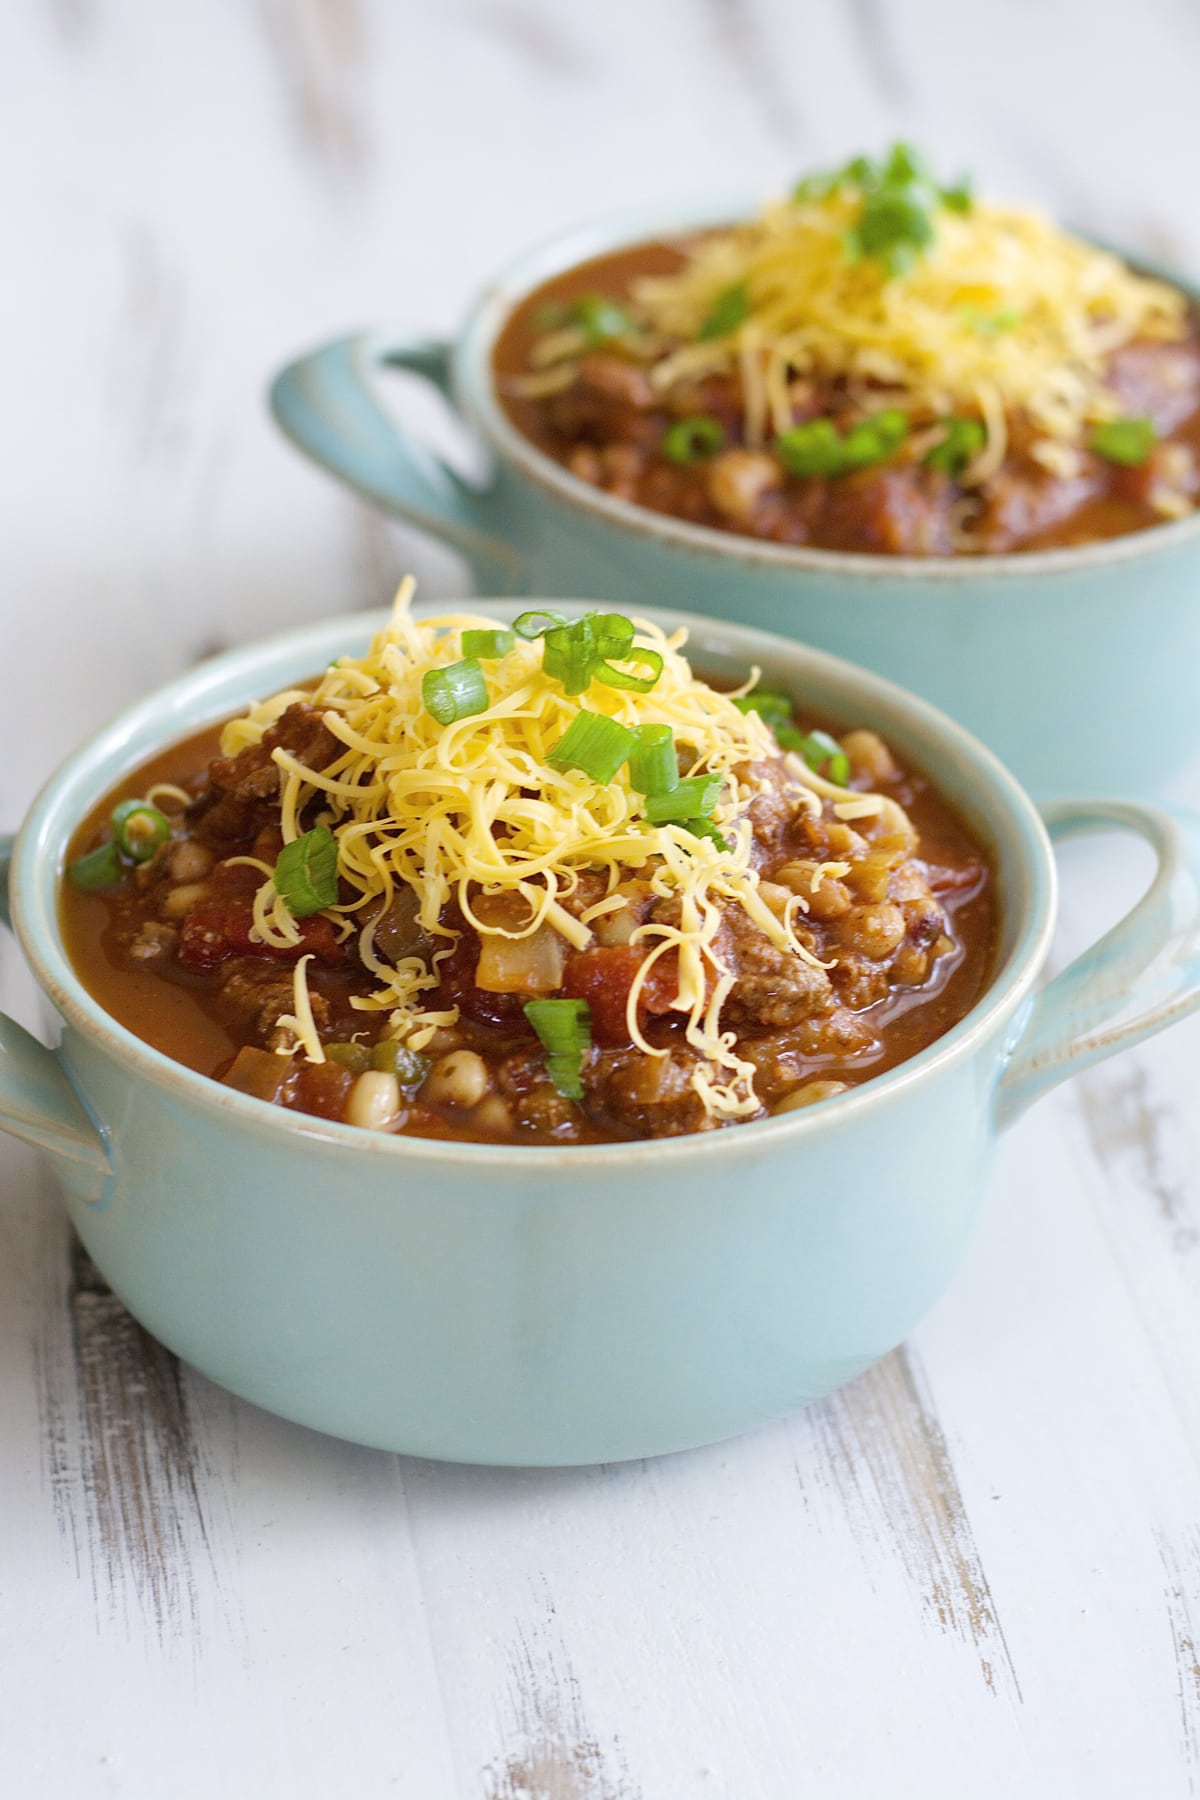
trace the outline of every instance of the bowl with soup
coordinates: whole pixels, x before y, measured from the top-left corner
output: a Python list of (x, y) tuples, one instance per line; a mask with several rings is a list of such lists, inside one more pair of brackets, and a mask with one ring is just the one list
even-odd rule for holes
[[(997, 1133), (1059, 1079), (1190, 1011), (1200, 997), (1196, 820), (1129, 802), (1055, 803), (1041, 816), (1009, 774), (957, 725), (878, 677), (790, 641), (700, 617), (542, 601), (427, 614), (403, 590), (392, 613), (336, 620), (213, 660), (128, 712), (63, 765), (5, 855), (12, 920), (47, 1002), (54, 1049), (0, 1019), (0, 1123), (49, 1151), (77, 1231), (114, 1290), (153, 1334), (216, 1381), (282, 1415), (369, 1445), (464, 1461), (563, 1465), (660, 1453), (728, 1436), (827, 1393), (899, 1342), (948, 1281), (977, 1212)], [(1101, 826), (1146, 837), (1160, 864), (1150, 891), (1108, 937), (1039, 992), (1056, 909), (1052, 835)]]
[[(276, 417), (298, 446), (364, 494), (452, 543), (491, 591), (580, 593), (640, 605), (643, 595), (799, 638), (879, 670), (960, 718), (1038, 791), (1158, 788), (1197, 746), (1188, 674), (1199, 656), (1200, 343), (1193, 291), (1071, 234), (1029, 209), (976, 199), (964, 184), (940, 185), (913, 151), (903, 147), (801, 180), (785, 199), (758, 211), (732, 205), (657, 209), (569, 233), (515, 262), (489, 282), (453, 343), (383, 329), (342, 338), (289, 365), (271, 390)], [(463, 415), (487, 457), (487, 478), (468, 481), (405, 431), (387, 410), (389, 369), (431, 381)]]

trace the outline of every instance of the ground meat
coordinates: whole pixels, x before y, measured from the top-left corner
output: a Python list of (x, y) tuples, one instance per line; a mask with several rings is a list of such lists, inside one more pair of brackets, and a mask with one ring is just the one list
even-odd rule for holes
[(157, 920), (147, 920), (137, 928), (126, 949), (126, 954), (129, 960), (136, 963), (153, 961), (167, 956), (173, 952), (178, 940), (178, 930), (172, 926)]
[(1200, 355), (1194, 342), (1187, 340), (1182, 342), (1136, 341), (1116, 351), (1111, 360), (1109, 378), (1130, 416), (1150, 418), (1160, 436), (1170, 433), (1184, 423), (1200, 406)]
[(738, 1054), (754, 1064), (756, 1070), (755, 1089), (768, 1105), (812, 1075), (814, 1066), (843, 1066), (848, 1062), (863, 1066), (879, 1053), (879, 1041), (866, 1022), (844, 1007), (837, 1007), (825, 1017), (769, 1034), (740, 1040)]
[(271, 758), (274, 748), (283, 748), (304, 765), (318, 771), (328, 766), (343, 749), (313, 708), (296, 702), (270, 727), (259, 744), (252, 745), (232, 757), (215, 759), (210, 766), (208, 787), (193, 806), (189, 816), (195, 833), (209, 843), (226, 846), (251, 840), (261, 828), (278, 825), (280, 770)]
[[(220, 986), (222, 997), (238, 1012), (256, 1041), (269, 1048), (278, 1048), (275, 1039), (277, 1022), (282, 1015), (294, 1013), (294, 988), (292, 975), (257, 963), (254, 959), (243, 959), (224, 964)], [(310, 999), (315, 1023), (319, 1033), (329, 1024), (329, 1007), (323, 995), (310, 989)]]
[(1003, 553), (1028, 540), (1063, 528), (1076, 513), (1100, 493), (1107, 479), (1103, 468), (1096, 458), (1083, 458), (1079, 474), (1068, 477), (1054, 475), (1030, 459), (1002, 469), (991, 480), (972, 528), (972, 539), (981, 553)]
[(693, 1077), (700, 1060), (687, 1044), (678, 1044), (663, 1056), (648, 1057), (636, 1049), (594, 1055), (583, 1072), (587, 1104), (597, 1117), (614, 1121), (637, 1137), (666, 1137), (710, 1129), (713, 1125), (694, 1086)]
[(558, 1093), (547, 1076), (544, 1055), (540, 1048), (533, 1046), (502, 1058), (495, 1066), (496, 1085), (507, 1103), (516, 1130), (549, 1140), (570, 1141), (580, 1135), (582, 1123), (580, 1111), (576, 1104)]
[(860, 471), (830, 483), (821, 523), (821, 542), (830, 548), (879, 554), (928, 556), (951, 554), (955, 547), (950, 513), (958, 493), (943, 475), (912, 465)]
[(724, 914), (719, 953), (735, 977), (735, 985), (722, 1011), (723, 1023), (759, 1025), (787, 1025), (830, 1014), (835, 1003), (828, 973), (779, 948), (737, 905), (731, 905)]

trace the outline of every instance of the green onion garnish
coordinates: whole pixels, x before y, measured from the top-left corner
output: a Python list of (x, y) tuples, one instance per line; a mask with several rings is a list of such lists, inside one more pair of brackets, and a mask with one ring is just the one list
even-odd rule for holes
[(592, 668), (592, 678), (604, 685), (614, 688), (642, 693), (648, 692), (654, 687), (662, 672), (663, 660), (661, 653), (650, 647), (637, 647), (630, 648), (624, 655), (623, 660), (644, 666), (651, 672), (645, 676), (636, 676), (615, 667), (608, 661), (602, 661)]
[(709, 415), (693, 415), (678, 420), (669, 427), (662, 438), (660, 449), (663, 456), (681, 466), (688, 466), (713, 455), (722, 448), (725, 436), (723, 428), (717, 420)]
[(480, 664), (469, 656), (439, 669), (427, 670), (422, 679), (422, 696), (425, 707), (438, 723), (444, 726), (485, 711), (489, 703), (486, 685)]
[(568, 622), (565, 616), (555, 611), (545, 610), (536, 610), (523, 612), (513, 621), (513, 630), (519, 636), (529, 641), (535, 640), (554, 628), (566, 626)]
[(684, 829), (697, 838), (706, 838), (713, 842), (722, 850), (728, 850), (730, 846), (729, 840), (720, 832), (712, 818), (693, 818), (680, 821)]
[(889, 277), (905, 273), (931, 244), (935, 235), (934, 214), (939, 206), (956, 213), (969, 212), (973, 203), (970, 183), (963, 179), (950, 186), (939, 186), (921, 155), (909, 145), (896, 143), (882, 162), (861, 155), (839, 168), (811, 174), (796, 185), (792, 197), (795, 204), (819, 203), (847, 186), (857, 189), (861, 197), (861, 210), (845, 241), (846, 254), (855, 259), (870, 257), (880, 262)]
[(123, 872), (116, 844), (111, 840), (67, 865), (66, 875), (73, 886), (84, 891), (95, 891), (115, 885), (122, 877)]
[(171, 833), (170, 821), (159, 809), (142, 800), (134, 798), (120, 802), (111, 814), (111, 826), (114, 839), (119, 850), (133, 862), (142, 863), (149, 860), (161, 844), (167, 841)]
[(759, 689), (734, 700), (734, 704), (742, 713), (758, 713), (772, 729), (790, 724), (794, 709), (790, 696), (777, 690)]
[(827, 779), (835, 786), (846, 787), (850, 778), (850, 766), (848, 757), (837, 741), (827, 733), (819, 730), (803, 733), (789, 726), (776, 729), (777, 740), (782, 748), (799, 754), (811, 769), (818, 773), (827, 765)]
[(908, 416), (898, 409), (886, 409), (878, 414), (857, 424), (843, 437), (829, 418), (819, 418), (794, 427), (774, 440), (776, 453), (788, 472), (797, 477), (825, 476), (836, 477), (887, 459), (905, 438), (909, 428)]
[(585, 691), (590, 682), (597, 655), (593, 622), (594, 614), (569, 624), (547, 630), (543, 637), (543, 671), (549, 678), (559, 681), (567, 695), (577, 695)]
[(689, 823), (710, 814), (719, 800), (724, 783), (724, 776), (719, 773), (680, 779), (669, 791), (646, 794), (643, 808), (646, 819), (653, 824), (676, 823)]
[(1094, 427), (1089, 438), (1089, 449), (1107, 460), (1130, 467), (1140, 466), (1147, 460), (1157, 440), (1157, 435), (1152, 419), (1131, 416), (1108, 420)]
[(601, 785), (610, 783), (631, 752), (635, 741), (635, 732), (608, 717), (580, 709), (559, 741), (547, 755), (547, 764), (559, 770), (579, 770)]
[(513, 630), (496, 630), (468, 629), (463, 631), (461, 640), (463, 657), (485, 660), (497, 660), (509, 654), (515, 646), (515, 634)]
[(306, 917), (336, 903), (338, 898), (337, 845), (332, 833), (326, 826), (318, 826), (285, 845), (276, 860), (273, 879), (276, 891), (294, 917)]
[(369, 1054), (369, 1065), (371, 1069), (396, 1075), (400, 1088), (411, 1093), (423, 1084), (432, 1066), (430, 1058), (393, 1040), (383, 1040), (373, 1045)]
[(940, 421), (945, 431), (943, 438), (928, 451), (922, 459), (924, 466), (942, 471), (953, 478), (957, 477), (982, 450), (987, 442), (986, 429), (980, 421), (970, 418), (951, 417)]
[(629, 756), (630, 779), (633, 789), (644, 795), (666, 793), (679, 784), (678, 762), (672, 727), (664, 724), (638, 726), (635, 733), (635, 742)]
[(572, 303), (569, 309), (570, 320), (582, 328), (589, 345), (593, 347), (630, 334), (634, 329), (634, 321), (625, 309), (606, 295), (595, 293), (582, 296)]
[(749, 314), (749, 298), (746, 283), (740, 282), (726, 289), (717, 297), (710, 311), (700, 326), (698, 337), (700, 341), (708, 341), (730, 334), (744, 322)]
[(582, 1068), (591, 1043), (590, 1012), (587, 1002), (581, 999), (546, 999), (527, 1002), (522, 1010), (545, 1049), (547, 1073), (557, 1092), (564, 1097), (576, 1100), (583, 1098)]
[(995, 337), (1013, 329), (1021, 323), (1022, 314), (1009, 306), (989, 315), (972, 306), (960, 310), (961, 321), (978, 336), (989, 338)]

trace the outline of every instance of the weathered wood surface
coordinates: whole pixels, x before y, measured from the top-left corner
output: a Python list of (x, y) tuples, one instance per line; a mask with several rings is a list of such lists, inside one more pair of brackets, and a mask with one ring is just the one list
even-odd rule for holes
[[(256, 1413), (176, 1363), (131, 1322), (72, 1244), (38, 1159), (0, 1139), (0, 1764), (5, 1795), (165, 1800), (337, 1794), (439, 1800), (930, 1800), (930, 1796), (1183, 1800), (1200, 1789), (1200, 1025), (1191, 1024), (1045, 1102), (1004, 1144), (993, 1200), (958, 1281), (908, 1346), (828, 1403), (733, 1444), (656, 1463), (559, 1474), (445, 1468), (351, 1449)], [(592, 10), (529, 0), (449, 0), (440, 8), (372, 0), (261, 0), (228, 7), (121, 0), (13, 0), (0, 17), (0, 190), (7, 266), (0, 293), (4, 707), (0, 826), (15, 826), (35, 787), (73, 743), (138, 692), (218, 645), (384, 597), (406, 566), (449, 595), (458, 576), (452, 558), (379, 521), (310, 472), (274, 438), (260, 403), (264, 376), (282, 354), (329, 330), (377, 317), (435, 326), (459, 316), (475, 282), (516, 247), (578, 218), (658, 193), (769, 188), (800, 165), (905, 131), (1000, 188), (1033, 195), (1111, 236), (1200, 265), (1195, 90), (1200, 25), (1179, 0), (1154, 0), (1122, 23), (1080, 3), (952, 8), (929, 0), (616, 0)], [(1071, 850), (1061, 949), (1079, 946), (1137, 885), (1119, 845)], [(10, 941), (0, 942), (0, 998), (32, 1024), (31, 987)], [(1200, 801), (1200, 766), (1178, 792)]]

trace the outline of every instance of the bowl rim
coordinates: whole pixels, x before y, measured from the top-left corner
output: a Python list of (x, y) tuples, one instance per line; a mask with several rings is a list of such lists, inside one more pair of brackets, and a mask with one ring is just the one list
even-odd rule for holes
[[(575, 265), (659, 237), (680, 236), (718, 227), (758, 211), (762, 201), (741, 196), (723, 202), (692, 199), (608, 213), (548, 237), (511, 259), (490, 280), (470, 308), (451, 355), (453, 388), (460, 408), (494, 454), (546, 494), (608, 527), (698, 555), (718, 556), (736, 564), (848, 577), (863, 581), (924, 582), (965, 586), (968, 579), (1005, 580), (1029, 576), (1065, 576), (1168, 553), (1200, 537), (1200, 508), (1183, 518), (1075, 547), (973, 556), (895, 556), (776, 544), (676, 518), (598, 490), (542, 450), (519, 430), (500, 403), (492, 371), (492, 355), (498, 336), (516, 308), (543, 282)], [(1171, 283), (1200, 308), (1200, 288), (1167, 266), (1104, 243), (1139, 269)]]
[[(756, 628), (661, 608), (640, 608), (638, 614), (671, 631), (685, 624), (694, 635), (728, 642), (713, 651), (749, 662), (802, 657), (816, 680), (850, 682), (871, 703), (901, 711), (907, 723), (931, 736), (942, 753), (983, 781), (1022, 852), (1026, 905), (1006, 954), (973, 1007), (955, 1026), (920, 1052), (820, 1106), (719, 1130), (665, 1138), (578, 1145), (507, 1145), (378, 1133), (284, 1109), (232, 1090), (154, 1049), (108, 1013), (88, 991), (69, 960), (58, 926), (57, 904), (66, 843), (77, 822), (106, 790), (163, 746), (218, 722), (255, 697), (304, 675), (379, 630), (391, 614), (388, 607), (322, 620), (224, 652), (159, 686), (90, 736), (43, 784), (14, 842), (9, 885), (13, 927), (40, 988), (66, 1022), (127, 1070), (178, 1100), (236, 1121), (259, 1138), (353, 1150), (359, 1155), (410, 1157), (423, 1164), (483, 1167), (498, 1158), (505, 1170), (578, 1170), (591, 1163), (609, 1167), (631, 1156), (681, 1164), (696, 1156), (763, 1156), (862, 1118), (870, 1108), (883, 1109), (921, 1082), (973, 1054), (1001, 1021), (1025, 1006), (1049, 949), (1057, 911), (1057, 877), (1050, 840), (1031, 798), (997, 758), (955, 721), (906, 690), (847, 661)], [(418, 604), (416, 617), (482, 612), (504, 618), (527, 608), (527, 598), (482, 599)], [(594, 601), (552, 600), (569, 615), (594, 608)], [(1006, 1057), (996, 1057), (997, 1079)]]

